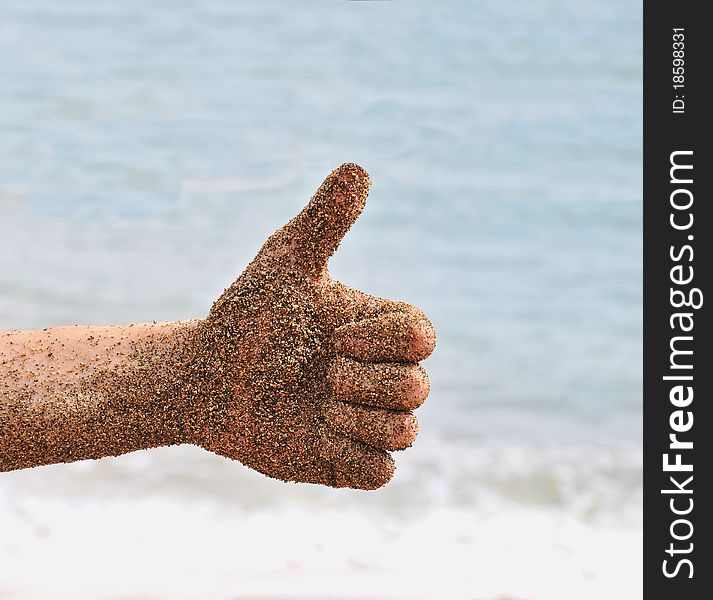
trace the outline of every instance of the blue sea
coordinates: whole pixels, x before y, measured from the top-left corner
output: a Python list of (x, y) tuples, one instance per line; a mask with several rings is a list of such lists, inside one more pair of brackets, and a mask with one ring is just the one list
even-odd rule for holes
[(330, 264), (332, 276), (367, 292), (409, 301), (426, 311), (438, 332), (438, 349), (424, 364), (431, 376), (432, 394), (418, 414), (422, 431), (413, 449), (398, 454), (396, 479), (381, 491), (366, 493), (278, 483), (197, 448), (181, 447), (0, 475), (0, 598), (177, 598), (588, 599), (640, 597), (642, 352), (641, 3), (628, 1), (445, 2), (105, 1), (5, 1), (0, 34), (0, 329), (199, 318), (249, 261), (267, 236), (302, 208), (323, 178), (341, 162), (357, 162), (369, 171), (373, 184), (366, 209)]

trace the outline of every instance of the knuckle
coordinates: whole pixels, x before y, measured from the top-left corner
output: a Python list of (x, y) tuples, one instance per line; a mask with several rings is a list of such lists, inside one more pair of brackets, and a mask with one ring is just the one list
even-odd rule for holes
[(395, 462), (391, 455), (385, 452), (376, 463), (376, 468), (369, 479), (369, 485), (367, 489), (377, 489), (384, 486), (391, 481), (395, 472)]
[(415, 440), (418, 434), (418, 421), (414, 414), (408, 413), (393, 416), (390, 429), (390, 437), (394, 450), (407, 448), (411, 446)]
[(404, 403), (410, 409), (416, 408), (423, 404), (430, 390), (430, 384), (428, 376), (425, 370), (419, 364), (408, 367), (404, 379), (402, 391)]

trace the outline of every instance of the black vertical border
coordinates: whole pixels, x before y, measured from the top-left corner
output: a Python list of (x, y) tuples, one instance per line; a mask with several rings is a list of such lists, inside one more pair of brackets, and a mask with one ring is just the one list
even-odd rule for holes
[[(713, 448), (711, 374), (713, 367), (711, 312), (713, 308), (713, 288), (710, 284), (713, 258), (711, 218), (713, 163), (711, 159), (711, 124), (707, 113), (713, 109), (712, 89), (713, 29), (703, 14), (705, 2), (643, 0), (643, 175), (644, 327), (643, 350), (644, 434), (644, 598), (713, 599), (713, 539), (711, 535)], [(677, 516), (670, 511), (670, 495), (662, 494), (660, 490), (670, 488), (669, 473), (662, 472), (663, 454), (668, 451), (671, 411), (675, 409), (668, 400), (672, 383), (662, 379), (669, 371), (671, 329), (669, 319), (673, 311), (669, 301), (671, 260), (669, 253), (671, 245), (678, 247), (686, 243), (693, 245), (695, 278), (690, 287), (701, 288), (704, 298), (703, 307), (694, 311), (693, 372), (694, 399), (690, 407), (694, 414), (694, 424), (689, 437), (695, 443), (691, 454), (694, 466), (692, 487), (695, 507), (688, 517), (694, 526), (692, 554), (671, 556), (665, 552), (672, 542), (682, 548), (688, 543), (674, 540), (669, 529)], [(693, 150), (693, 162), (694, 226), (684, 234), (670, 227), (669, 196), (676, 187), (670, 183), (670, 154), (678, 150)], [(672, 47), (673, 28), (685, 28), (685, 114), (673, 114)], [(693, 577), (689, 579), (689, 568), (682, 568), (678, 576), (669, 579), (663, 572), (663, 561), (668, 558), (670, 566), (675, 565), (676, 557), (689, 558), (693, 564)], [(689, 233), (695, 237), (693, 241), (684, 240)]]

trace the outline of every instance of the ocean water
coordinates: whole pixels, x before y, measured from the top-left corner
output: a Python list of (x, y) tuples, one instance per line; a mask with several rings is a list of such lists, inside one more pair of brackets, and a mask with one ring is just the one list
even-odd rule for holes
[(330, 264), (333, 276), (371, 293), (408, 300), (424, 309), (438, 330), (438, 349), (425, 364), (432, 380), (431, 398), (418, 413), (422, 432), (414, 448), (398, 455), (396, 479), (380, 492), (365, 493), (283, 484), (191, 447), (163, 449), (110, 459), (0, 475), (0, 598), (625, 598), (640, 597), (641, 499), (641, 8), (640, 2), (301, 2), (4, 2), (0, 33), (0, 328), (30, 328), (71, 323), (107, 323), (199, 318), (252, 257), (266, 236), (297, 212), (332, 168), (345, 161), (358, 162), (374, 180), (366, 210)]

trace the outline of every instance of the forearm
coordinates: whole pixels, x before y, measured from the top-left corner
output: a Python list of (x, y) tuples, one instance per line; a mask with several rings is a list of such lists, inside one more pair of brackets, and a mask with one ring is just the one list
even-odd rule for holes
[(118, 455), (136, 450), (183, 442), (181, 384), (171, 363), (175, 359), (185, 362), (181, 340), (196, 325), (192, 322), (104, 327), (78, 326), (0, 333), (0, 472), (41, 465)]

